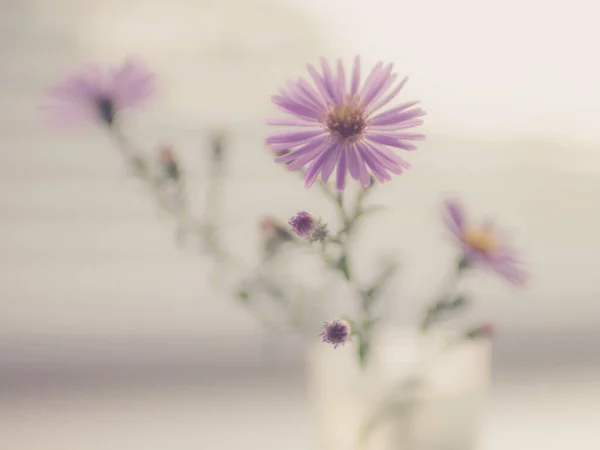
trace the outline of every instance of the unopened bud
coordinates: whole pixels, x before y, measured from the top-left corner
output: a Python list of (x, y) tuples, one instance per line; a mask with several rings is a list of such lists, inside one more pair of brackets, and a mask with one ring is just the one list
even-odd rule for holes
[(494, 336), (495, 332), (493, 325), (489, 323), (486, 323), (470, 330), (466, 334), (467, 338), (472, 339), (481, 338), (485, 338), (489, 339)]
[(317, 228), (317, 222), (313, 216), (309, 212), (301, 211), (291, 218), (288, 222), (294, 232), (299, 236), (305, 238), (310, 238), (313, 234)]
[(167, 178), (170, 178), (174, 180), (178, 180), (181, 176), (181, 172), (174, 152), (171, 146), (163, 146), (159, 152), (159, 160)]

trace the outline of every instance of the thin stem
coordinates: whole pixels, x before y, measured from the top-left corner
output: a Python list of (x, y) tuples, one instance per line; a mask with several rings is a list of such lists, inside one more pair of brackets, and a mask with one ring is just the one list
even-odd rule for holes
[(456, 294), (457, 287), (460, 280), (465, 271), (468, 267), (468, 263), (462, 258), (461, 258), (443, 286), (439, 295), (435, 297), (435, 299), (429, 307), (427, 307), (420, 324), (420, 330), (424, 333), (430, 330), (442, 313), (446, 311), (451, 304), (452, 299)]
[(365, 193), (361, 192), (358, 197), (354, 206), (354, 211), (350, 217), (346, 211), (345, 205), (344, 190), (335, 194), (323, 183), (319, 183), (328, 198), (330, 198), (334, 203), (342, 225), (340, 229), (329, 242), (338, 244), (340, 248), (340, 255), (337, 263), (330, 260), (325, 251), (325, 246), (322, 247), (322, 254), (327, 264), (332, 267), (340, 271), (359, 300), (359, 320), (353, 321), (356, 328), (353, 332), (358, 341), (357, 356), (360, 368), (364, 368), (370, 354), (372, 329), (371, 304), (370, 299), (354, 278), (352, 268), (349, 249), (349, 237), (352, 229), (362, 210), (362, 203)]
[[(251, 271), (242, 261), (221, 247), (216, 237), (218, 210), (218, 200), (222, 168), (220, 162), (216, 162), (210, 176), (205, 215), (209, 220), (203, 220), (194, 216), (190, 213), (184, 183), (180, 178), (176, 180), (175, 195), (171, 201), (163, 195), (164, 181), (152, 174), (150, 164), (140, 151), (133, 145), (120, 128), (117, 123), (113, 123), (109, 129), (111, 137), (135, 176), (142, 181), (149, 188), (161, 210), (178, 219), (178, 236), (191, 230), (206, 242), (209, 253), (223, 271), (233, 271), (247, 272)], [(260, 273), (256, 270), (254, 280), (260, 289), (283, 306), (286, 295), (284, 290), (276, 283)], [(242, 302), (256, 320), (269, 329), (280, 330), (276, 323), (247, 302)], [(216, 275), (212, 280), (218, 283)]]

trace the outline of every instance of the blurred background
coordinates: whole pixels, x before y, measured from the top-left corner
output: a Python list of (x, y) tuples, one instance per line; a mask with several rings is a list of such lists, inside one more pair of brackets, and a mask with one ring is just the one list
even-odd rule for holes
[(9, 450), (52, 449), (266, 448), (311, 449), (311, 431), (305, 396), (305, 352), (296, 338), (267, 332), (227, 296), (210, 290), (208, 264), (192, 250), (176, 248), (172, 224), (159, 215), (148, 193), (130, 176), (107, 135), (94, 128), (67, 133), (46, 128), (37, 109), (44, 89), (66, 71), (88, 60), (115, 63), (130, 55), (141, 55), (160, 76), (159, 94), (147, 110), (128, 116), (127, 132), (151, 152), (161, 143), (175, 146), (200, 207), (211, 129), (227, 130), (226, 177), (221, 208), (226, 240), (249, 260), (258, 252), (258, 221), (267, 212), (285, 219), (303, 208), (327, 217), (332, 212), (316, 190), (305, 191), (298, 179), (272, 163), (264, 147), (264, 118), (275, 113), (268, 100), (286, 78), (304, 75), (304, 66), (321, 56), (346, 59), (360, 53), (367, 66), (381, 59), (394, 62), (397, 72), (411, 76), (402, 98), (423, 100), (428, 140), (408, 157), (414, 169), (374, 193), (373, 201), (391, 206), (363, 232), (365, 265), (382, 249), (398, 253), (404, 265), (388, 310), (397, 325), (414, 323), (419, 306), (447, 269), (453, 250), (438, 219), (440, 200), (446, 195), (461, 196), (476, 216), (493, 215), (511, 234), (535, 276), (528, 290), (514, 291), (497, 280), (482, 277), (468, 287), (478, 299), (476, 315), (492, 320), (498, 331), (494, 343), (493, 384), (484, 426), (481, 450), (600, 448), (600, 436), (594, 429), (600, 414), (600, 286), (596, 268), (600, 248), (598, 198), (600, 194), (600, 66), (596, 55), (598, 6), (587, 0), (544, 2), (537, 0), (476, 1), (306, 0), (144, 0), (1, 0), (0, 5), (1, 98), (0, 119), (0, 265), (0, 448)]

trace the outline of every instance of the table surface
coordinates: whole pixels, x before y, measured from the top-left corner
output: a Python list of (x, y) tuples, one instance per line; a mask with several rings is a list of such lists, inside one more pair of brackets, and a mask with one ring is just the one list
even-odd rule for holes
[[(13, 450), (128, 449), (248, 449), (283, 448), (290, 450), (311, 449), (310, 426), (302, 379), (277, 379), (255, 376), (233, 382), (149, 384), (73, 388), (42, 392), (13, 392), (4, 396), (0, 410), (0, 448)], [(600, 372), (578, 370), (570, 373), (529, 374), (503, 377), (495, 381), (484, 423), (481, 450), (531, 449), (562, 450), (569, 448), (597, 450), (600, 446), (600, 436), (595, 426), (600, 415)]]

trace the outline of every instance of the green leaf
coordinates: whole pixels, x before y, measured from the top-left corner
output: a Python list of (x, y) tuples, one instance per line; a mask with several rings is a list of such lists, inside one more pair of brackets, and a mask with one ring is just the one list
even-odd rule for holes
[(348, 264), (348, 259), (346, 253), (343, 253), (340, 257), (336, 265), (336, 268), (341, 271), (346, 279), (346, 280), (350, 280), (350, 276)]

